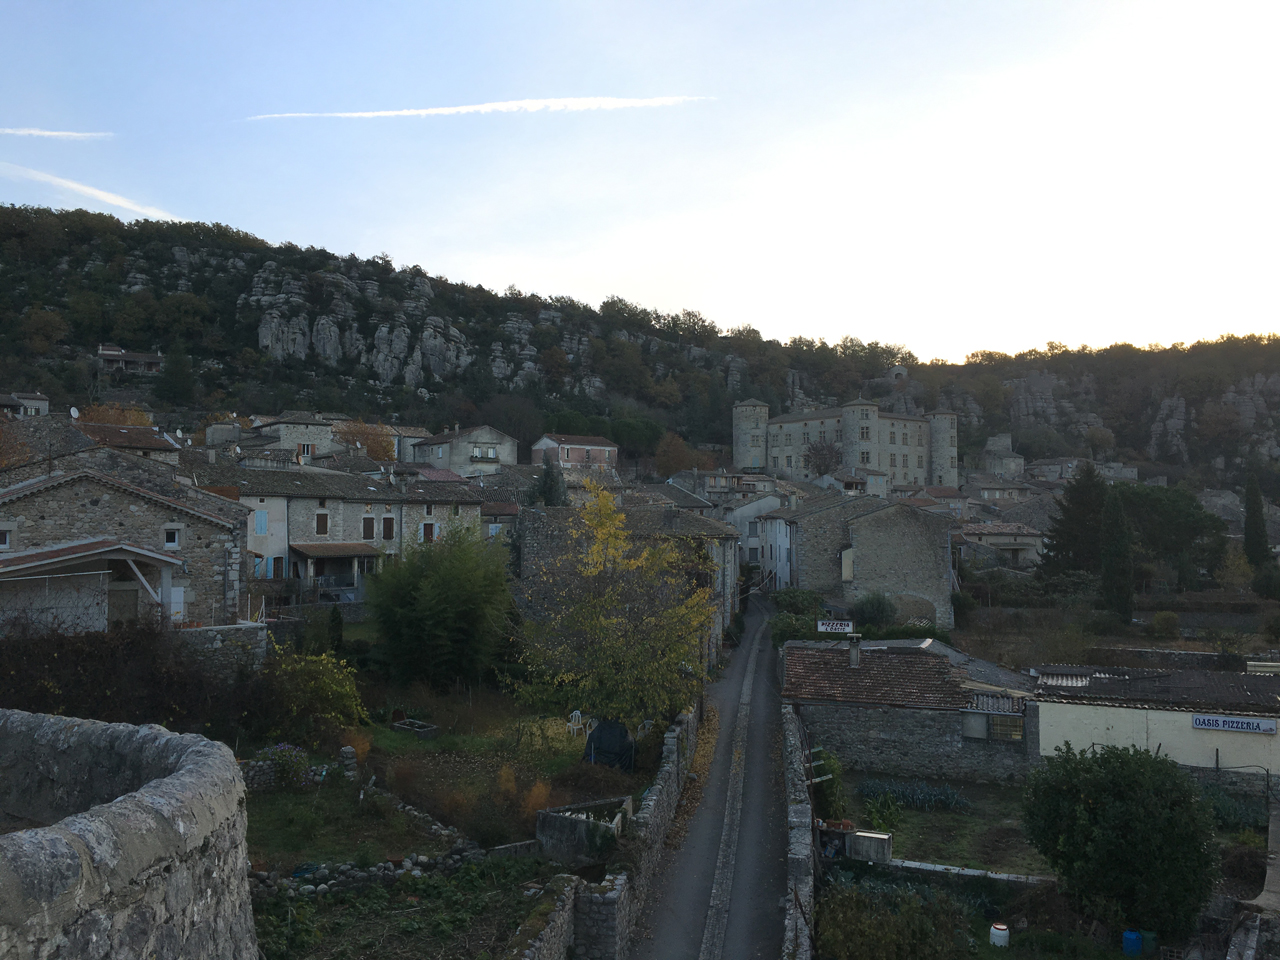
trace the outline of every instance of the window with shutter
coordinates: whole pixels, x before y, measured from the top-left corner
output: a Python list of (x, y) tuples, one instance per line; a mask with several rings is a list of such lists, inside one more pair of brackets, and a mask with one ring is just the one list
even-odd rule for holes
[(367, 516), (363, 518), (362, 539), (372, 541), (375, 536), (375, 522), (373, 517)]
[(423, 523), (421, 531), (421, 542), (430, 543), (434, 541), (435, 533), (435, 525), (432, 523)]
[(316, 535), (328, 535), (328, 515), (324, 513), (317, 513), (315, 518), (316, 522)]
[(387, 516), (382, 519), (382, 539), (387, 542), (395, 539), (395, 522), (394, 517)]

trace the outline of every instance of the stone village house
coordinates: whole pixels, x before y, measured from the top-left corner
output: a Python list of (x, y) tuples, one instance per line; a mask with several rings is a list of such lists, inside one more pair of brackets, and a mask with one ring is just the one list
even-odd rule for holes
[(255, 594), (285, 605), (297, 597), (329, 601), (352, 601), (363, 597), (364, 577), (377, 569), (382, 557), (401, 554), (412, 545), (433, 542), (450, 524), (481, 525), (481, 497), (463, 484), (430, 482), (418, 478), (393, 476), (390, 480), (312, 469), (296, 471), (259, 470), (207, 465), (193, 460), (190, 470), (194, 484), (238, 502), (249, 511), (245, 537)]
[(934, 777), (984, 782), (1019, 780), (1039, 757), (1039, 714), (1030, 693), (1035, 683), (1030, 677), (975, 659), (935, 640), (860, 644), (788, 642), (780, 655), (783, 676), (782, 699), (793, 705), (813, 740), (833, 752), (846, 769), (905, 777)]
[(225, 624), (236, 620), (244, 589), (243, 566), (246, 511), (237, 504), (182, 483), (169, 463), (100, 445), (65, 417), (48, 416), (5, 425), (2, 439), (8, 455), (0, 469), (0, 604), (5, 618), (15, 611), (41, 622), (76, 630), (101, 630), (114, 621), (131, 619), (153, 610), (177, 623)]
[(883, 593), (895, 602), (901, 618), (924, 617), (947, 629), (954, 623), (950, 596), (955, 584), (951, 561), (951, 518), (922, 510), (900, 501), (830, 494), (762, 515), (762, 571), (766, 589), (796, 588), (816, 591), (832, 604), (849, 606), (868, 594)]
[(454, 429), (412, 443), (413, 462), (441, 469), (449, 469), (465, 478), (496, 473), (504, 466), (515, 465), (517, 461), (518, 445), (516, 439), (490, 426), (482, 426), (460, 429), (455, 425)]

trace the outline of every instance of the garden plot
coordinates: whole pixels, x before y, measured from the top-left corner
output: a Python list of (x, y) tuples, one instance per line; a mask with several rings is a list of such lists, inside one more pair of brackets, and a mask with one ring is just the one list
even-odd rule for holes
[(893, 857), (900, 859), (943, 864), (1004, 873), (1050, 876), (1049, 867), (1026, 840), (1021, 821), (1021, 788), (967, 783), (959, 788), (938, 782), (892, 781), (870, 777), (847, 777), (845, 786), (850, 796), (858, 799), (853, 809), (863, 813), (864, 824), (894, 833)]

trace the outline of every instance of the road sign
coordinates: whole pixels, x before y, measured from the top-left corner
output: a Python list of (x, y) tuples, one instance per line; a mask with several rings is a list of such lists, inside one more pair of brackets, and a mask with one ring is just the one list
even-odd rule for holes
[(820, 633), (832, 633), (847, 634), (853, 632), (853, 622), (848, 620), (819, 620), (817, 623), (817, 631)]

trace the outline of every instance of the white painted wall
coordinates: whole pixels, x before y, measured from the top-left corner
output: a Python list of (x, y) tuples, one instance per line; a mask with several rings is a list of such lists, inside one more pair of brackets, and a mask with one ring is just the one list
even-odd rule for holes
[[(1049, 702), (1039, 703), (1041, 755), (1048, 756), (1066, 740), (1077, 750), (1093, 744), (1138, 747), (1160, 752), (1185, 765), (1213, 768), (1217, 750), (1217, 763), (1224, 767), (1255, 765), (1280, 772), (1280, 735), (1204, 730), (1194, 729), (1192, 712)], [(1229, 710), (1204, 712), (1233, 717)]]

